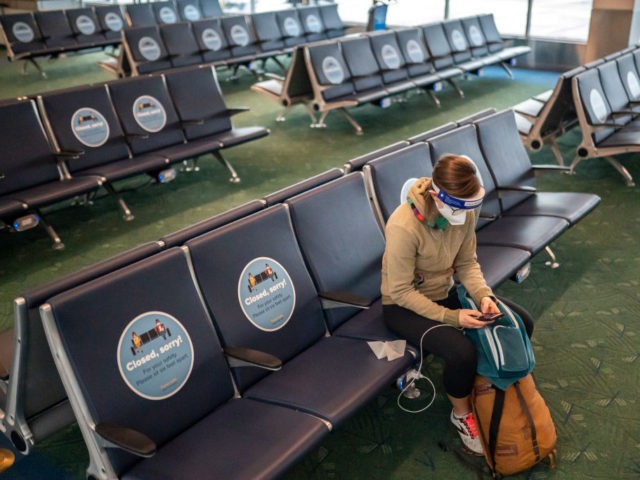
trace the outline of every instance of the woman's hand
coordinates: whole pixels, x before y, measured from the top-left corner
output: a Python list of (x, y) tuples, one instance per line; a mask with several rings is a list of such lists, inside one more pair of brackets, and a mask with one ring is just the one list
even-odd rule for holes
[(459, 309), (458, 322), (461, 327), (466, 328), (477, 329), (482, 328), (487, 325), (487, 322), (484, 322), (478, 319), (482, 314), (480, 311), (468, 309)]
[(481, 304), (480, 308), (482, 312), (486, 314), (492, 314), (501, 313), (498, 307), (492, 298), (488, 296), (481, 298)]

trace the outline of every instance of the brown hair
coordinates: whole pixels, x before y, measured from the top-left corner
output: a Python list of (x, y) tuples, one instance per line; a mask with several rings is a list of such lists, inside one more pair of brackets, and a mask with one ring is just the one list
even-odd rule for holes
[(460, 198), (472, 198), (479, 192), (482, 186), (476, 172), (476, 166), (466, 158), (461, 156), (449, 154), (446, 154), (439, 158), (434, 167), (432, 177), (434, 183), (441, 189), (450, 195)]

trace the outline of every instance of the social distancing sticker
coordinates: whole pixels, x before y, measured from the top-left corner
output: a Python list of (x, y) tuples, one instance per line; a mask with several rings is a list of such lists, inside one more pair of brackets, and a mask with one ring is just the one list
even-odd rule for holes
[(328, 56), (323, 59), (322, 64), (322, 70), (325, 76), (330, 83), (335, 84), (339, 84), (343, 82), (345, 77), (343, 69), (340, 63), (332, 56)]
[(107, 142), (110, 132), (109, 125), (104, 116), (99, 112), (92, 108), (80, 108), (72, 115), (71, 122), (71, 128), (74, 135), (78, 140), (82, 144), (89, 147), (95, 148), (100, 146)]
[(247, 319), (256, 327), (261, 330), (270, 332), (279, 330), (289, 321), (295, 307), (295, 288), (288, 273), (281, 264), (272, 258), (264, 257), (258, 257), (247, 264), (240, 275), (238, 283), (238, 297), (241, 308)]
[(218, 32), (211, 28), (206, 28), (208, 29), (203, 30), (201, 37), (203, 43), (209, 50), (216, 51), (220, 50), (222, 46), (222, 41), (220, 36)]
[(25, 22), (16, 22), (12, 27), (12, 31), (15, 38), (19, 41), (23, 43), (28, 43), (34, 40), (35, 36), (33, 29)]
[(236, 45), (243, 47), (249, 45), (249, 34), (245, 28), (240, 25), (233, 25), (230, 30), (230, 34), (232, 39)]
[(113, 12), (109, 12), (104, 16), (104, 21), (106, 25), (111, 31), (118, 32), (122, 30), (123, 26), (123, 22), (120, 16)]
[(140, 127), (146, 131), (153, 133), (158, 132), (163, 129), (166, 124), (167, 117), (166, 112), (162, 104), (155, 98), (148, 95), (144, 95), (135, 100), (132, 108), (134, 119)]
[(410, 189), (413, 185), (418, 179), (416, 178), (409, 178), (403, 185), (401, 189), (400, 198), (400, 204), (404, 203), (407, 199), (408, 194)]
[(385, 44), (381, 50), (381, 54), (384, 61), (387, 67), (391, 69), (396, 69), (400, 67), (400, 57), (399, 53), (395, 47), (389, 44)]
[(162, 7), (159, 11), (159, 16), (162, 22), (166, 24), (170, 24), (175, 23), (177, 22), (177, 18), (175, 12), (172, 8), (168, 7)]
[(420, 47), (417, 41), (411, 38), (406, 44), (406, 50), (409, 57), (414, 63), (420, 63), (424, 61), (424, 52)]
[(480, 46), (484, 43), (484, 39), (482, 34), (479, 29), (476, 25), (471, 25), (468, 30), (469, 38), (472, 44), (472, 45), (477, 47)]
[(288, 16), (283, 23), (284, 30), (288, 36), (292, 37), (296, 37), (301, 34), (300, 30), (300, 26), (298, 22), (294, 19)]
[(119, 371), (126, 385), (137, 395), (150, 400), (162, 400), (174, 395), (185, 385), (191, 373), (194, 362), (194, 350), (189, 334), (181, 323), (175, 318), (167, 313), (158, 311), (150, 311), (137, 316), (124, 329), (119, 340), (117, 356)]
[(79, 15), (76, 19), (75, 23), (77, 28), (82, 34), (87, 35), (92, 35), (96, 32), (96, 27), (94, 21), (89, 16), (85, 15)]
[(311, 14), (306, 17), (306, 23), (308, 31), (314, 33), (320, 33), (322, 30), (322, 24), (318, 17), (315, 15)]
[(463, 51), (467, 49), (467, 43), (462, 32), (458, 29), (454, 29), (451, 34), (451, 39), (453, 44), (457, 51)]
[(200, 20), (201, 16), (199, 9), (194, 5), (190, 4), (189, 4), (184, 7), (183, 11), (183, 15), (186, 20), (191, 21), (195, 21)]
[(138, 44), (138, 48), (141, 55), (148, 61), (155, 61), (159, 59), (161, 55), (161, 50), (159, 45), (156, 40), (148, 36), (144, 36), (139, 40)]

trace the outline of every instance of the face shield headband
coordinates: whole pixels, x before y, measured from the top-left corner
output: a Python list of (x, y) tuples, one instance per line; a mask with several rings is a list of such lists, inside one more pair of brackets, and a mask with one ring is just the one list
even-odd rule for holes
[(463, 199), (450, 195), (440, 188), (432, 181), (432, 186), (437, 195), (437, 198), (445, 204), (455, 210), (472, 210), (480, 206), (484, 198), (485, 191), (482, 187), (477, 197), (470, 199)]

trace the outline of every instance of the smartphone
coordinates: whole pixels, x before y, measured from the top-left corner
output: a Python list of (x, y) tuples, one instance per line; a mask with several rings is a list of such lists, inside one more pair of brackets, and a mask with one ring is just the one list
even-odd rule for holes
[(489, 322), (494, 321), (504, 316), (504, 313), (500, 312), (499, 313), (489, 314), (483, 314), (482, 316), (478, 317), (478, 320), (485, 322)]

